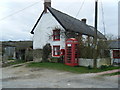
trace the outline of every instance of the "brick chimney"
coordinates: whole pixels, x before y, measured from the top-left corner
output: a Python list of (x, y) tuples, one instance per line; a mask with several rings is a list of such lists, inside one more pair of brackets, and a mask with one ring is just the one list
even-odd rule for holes
[(81, 19), (82, 22), (86, 24), (87, 20), (88, 19), (85, 18)]
[(44, 0), (44, 12), (47, 13), (47, 7), (51, 7), (51, 0)]

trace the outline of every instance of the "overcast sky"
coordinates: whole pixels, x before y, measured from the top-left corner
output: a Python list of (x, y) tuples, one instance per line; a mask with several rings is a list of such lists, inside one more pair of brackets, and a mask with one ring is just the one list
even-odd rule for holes
[[(14, 40), (12, 41), (19, 40), (32, 40), (32, 36), (33, 37), (30, 33), (30, 32), (37, 20), (43, 10), (43, 6), (44, 0), (0, 0), (0, 33), (3, 35), (0, 35), (1, 36), (0, 41), (3, 40)], [(84, 0), (51, 0), (52, 2), (52, 7), (63, 12), (68, 14), (74, 17), (79, 19), (86, 18), (87, 20), (87, 24), (94, 26), (94, 4), (95, 0), (85, 0), (82, 9), (81, 6)], [(99, 2), (99, 17), (98, 22), (99, 20), (98, 26), (98, 30), (103, 33), (104, 33), (103, 21), (104, 21), (105, 23), (105, 28), (106, 34), (112, 34), (115, 36), (119, 35), (118, 34), (118, 1), (120, 0), (98, 0)], [(105, 20), (103, 20), (102, 15), (102, 7), (103, 5), (104, 19)], [(79, 13), (78, 12), (81, 7), (81, 9)], [(102, 5), (101, 3), (102, 1)]]

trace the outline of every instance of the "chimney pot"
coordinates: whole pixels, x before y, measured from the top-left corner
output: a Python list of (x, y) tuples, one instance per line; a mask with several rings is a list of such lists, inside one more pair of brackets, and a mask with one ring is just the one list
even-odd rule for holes
[(88, 19), (85, 18), (81, 19), (82, 22), (86, 24), (87, 20)]
[(44, 12), (47, 13), (47, 7), (51, 7), (51, 0), (44, 0)]
[(44, 0), (44, 2), (51, 2), (51, 0)]

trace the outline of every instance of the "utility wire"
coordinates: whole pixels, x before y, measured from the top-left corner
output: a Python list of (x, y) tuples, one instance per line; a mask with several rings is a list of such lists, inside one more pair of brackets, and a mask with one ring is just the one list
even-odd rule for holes
[(102, 21), (103, 25), (104, 35), (106, 35), (106, 30), (105, 26), (104, 13), (102, 0), (101, 1), (101, 5), (102, 17)]
[(22, 9), (11, 14), (0, 19), (0, 21), (1, 21), (8, 18), (9, 17), (10, 17), (23, 11), (39, 3), (37, 2), (35, 3), (30, 5)]
[(85, 2), (85, 0), (82, 2), (80, 9), (79, 7), (79, 9), (78, 13), (76, 14), (76, 18), (77, 17), (82, 9), (83, 6)]
[[(78, 12), (76, 15), (76, 18), (79, 14), (79, 13), (81, 10), (84, 4), (85, 0), (82, 2), (82, 3)], [(74, 21), (70, 22), (72, 23), (70, 26), (71, 29), (72, 25), (76, 22)]]

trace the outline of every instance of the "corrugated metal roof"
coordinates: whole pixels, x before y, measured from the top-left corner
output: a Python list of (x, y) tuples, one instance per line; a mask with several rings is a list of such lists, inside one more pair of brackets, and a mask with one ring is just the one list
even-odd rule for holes
[(4, 41), (3, 43), (2, 41), (2, 46), (8, 46), (13, 47), (26, 48), (32, 46), (33, 46), (33, 42), (31, 41)]
[[(66, 30), (69, 30), (81, 33), (85, 35), (87, 35), (94, 36), (95, 34), (94, 27), (90, 26), (89, 26), (81, 21), (75, 18), (73, 18), (73, 17), (59, 11), (51, 7), (48, 7), (49, 10), (52, 14), (58, 21)], [(105, 39), (105, 36), (101, 33), (98, 31), (98, 38)]]

